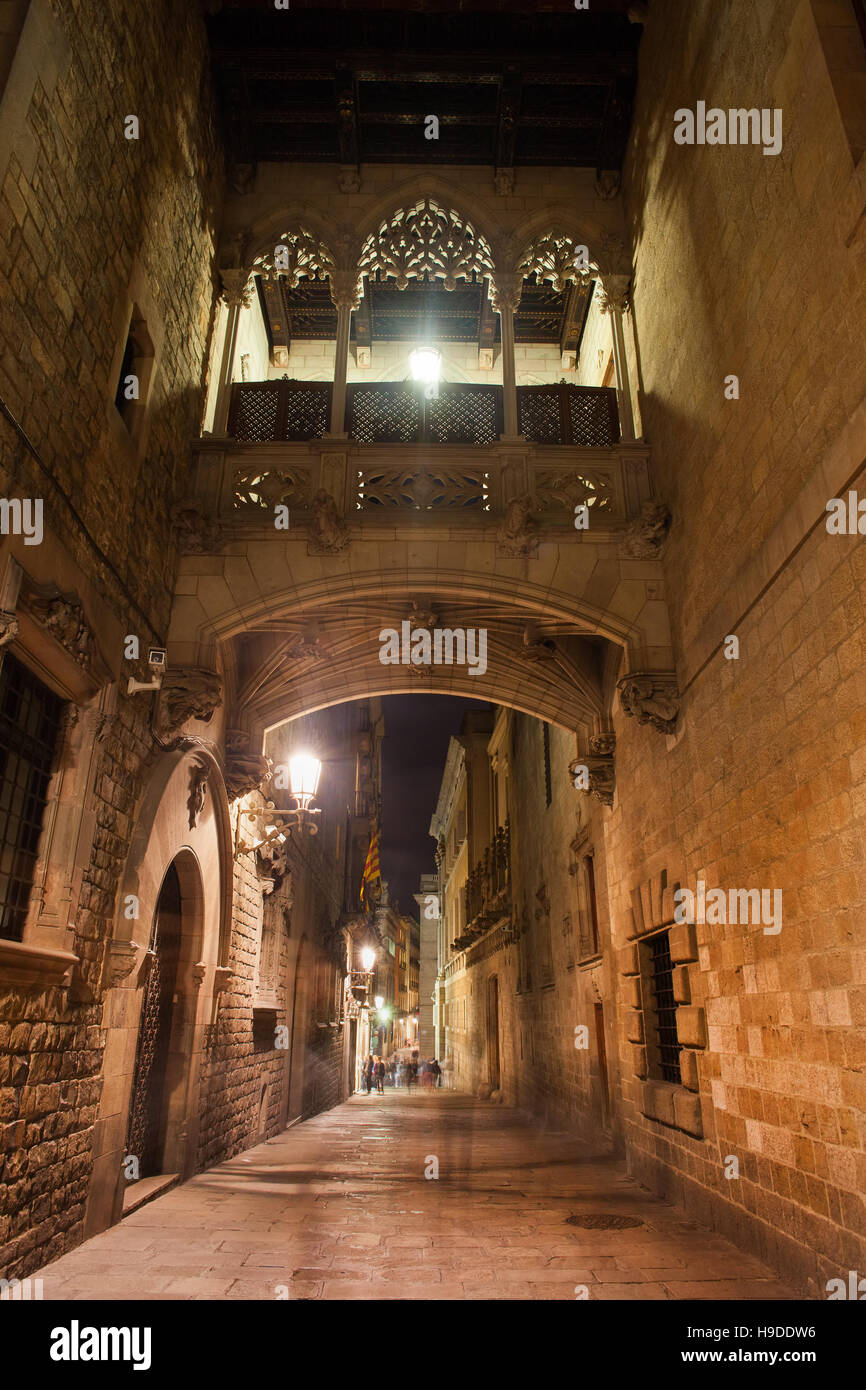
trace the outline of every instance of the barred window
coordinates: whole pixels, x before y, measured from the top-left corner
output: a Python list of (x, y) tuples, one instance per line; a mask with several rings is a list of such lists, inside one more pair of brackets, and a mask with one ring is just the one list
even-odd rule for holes
[(0, 938), (21, 941), (28, 908), (49, 784), (60, 733), (63, 702), (32, 675), (28, 669), (7, 652), (0, 669)]

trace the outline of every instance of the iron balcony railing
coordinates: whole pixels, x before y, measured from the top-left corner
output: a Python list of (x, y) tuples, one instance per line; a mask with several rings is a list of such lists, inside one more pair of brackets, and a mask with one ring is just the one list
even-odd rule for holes
[[(344, 429), (355, 444), (424, 444), (484, 446), (497, 442), (503, 431), (503, 387), (468, 383), (441, 385), (433, 397), (407, 382), (349, 384)], [(250, 443), (304, 441), (323, 437), (329, 430), (333, 384), (286, 380), (234, 384), (232, 389), (227, 434), (237, 441)], [(569, 445), (588, 448), (611, 448), (620, 442), (616, 392), (613, 388), (561, 385), (517, 387), (518, 430), (531, 442), (543, 445)]]
[(455, 949), (462, 950), (510, 912), (511, 897), (510, 831), (508, 822), (498, 829), (491, 844), (486, 849), (482, 858), (468, 876), (464, 891), (466, 926), (453, 944)]

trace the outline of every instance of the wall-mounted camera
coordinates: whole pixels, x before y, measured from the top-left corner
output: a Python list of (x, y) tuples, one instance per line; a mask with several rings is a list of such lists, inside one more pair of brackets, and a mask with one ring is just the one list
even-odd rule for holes
[(166, 668), (166, 649), (153, 647), (148, 650), (148, 665), (154, 674), (153, 680), (149, 682), (142, 682), (132, 677), (128, 678), (127, 695), (149, 691), (155, 691), (160, 689)]

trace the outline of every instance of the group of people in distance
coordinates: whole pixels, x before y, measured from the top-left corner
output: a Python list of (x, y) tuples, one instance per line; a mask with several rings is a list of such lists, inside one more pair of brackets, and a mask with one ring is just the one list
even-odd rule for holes
[(417, 1085), (429, 1090), (442, 1085), (442, 1069), (437, 1059), (419, 1060), (418, 1053), (414, 1052), (408, 1061), (398, 1057), (385, 1060), (371, 1054), (367, 1057), (362, 1074), (364, 1092), (370, 1094), (375, 1089), (377, 1093), (384, 1094), (385, 1085), (410, 1090)]

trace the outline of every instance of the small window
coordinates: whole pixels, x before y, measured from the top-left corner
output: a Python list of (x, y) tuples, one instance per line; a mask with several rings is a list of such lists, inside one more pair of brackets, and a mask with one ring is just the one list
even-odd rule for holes
[(670, 953), (669, 932), (663, 931), (642, 943), (643, 953), (644, 1010), (647, 1035), (648, 1065), (651, 1076), (675, 1084), (681, 1084), (679, 1056), (681, 1048), (677, 1037), (676, 1014), (672, 975), (673, 966)]
[(0, 938), (18, 941), (22, 939), (37, 859), (48, 788), (60, 734), (63, 702), (41, 683), (7, 651), (0, 672)]
[(154, 348), (144, 320), (137, 307), (134, 305), (114, 397), (115, 406), (131, 435), (137, 433), (149, 387), (154, 355)]
[(550, 730), (548, 722), (544, 722), (542, 727), (543, 741), (544, 770), (545, 790), (545, 804), (548, 808), (552, 802), (552, 788), (551, 765), (550, 742)]
[(594, 855), (586, 855), (584, 861), (586, 876), (587, 893), (589, 902), (589, 919), (590, 937), (589, 946), (592, 954), (597, 955), (599, 951), (599, 940), (598, 919), (594, 865)]

